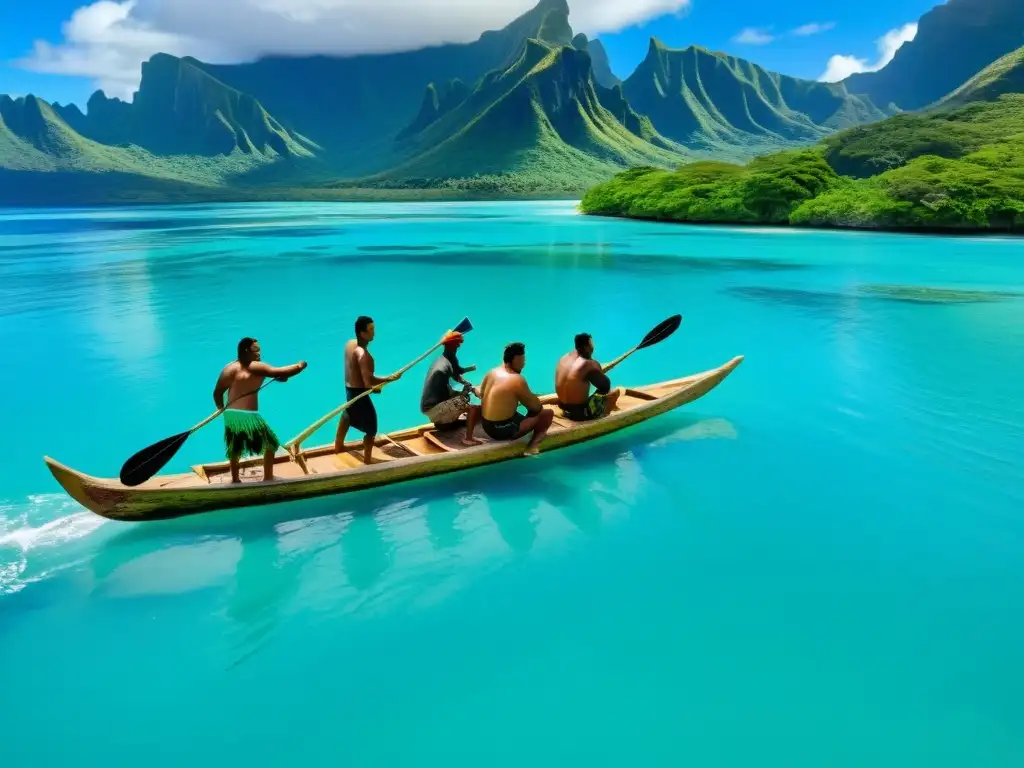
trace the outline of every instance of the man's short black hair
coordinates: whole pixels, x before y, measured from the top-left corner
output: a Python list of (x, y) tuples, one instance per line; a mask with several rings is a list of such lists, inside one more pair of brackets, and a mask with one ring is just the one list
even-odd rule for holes
[(503, 360), (505, 364), (511, 364), (515, 357), (525, 354), (525, 345), (520, 342), (514, 342), (507, 345), (504, 350)]
[(372, 317), (364, 316), (359, 316), (355, 322), (355, 329), (356, 335), (366, 331), (369, 325), (373, 323)]
[(252, 345), (258, 340), (250, 337), (244, 337), (238, 342), (237, 349), (237, 357), (240, 362), (244, 362), (251, 350)]
[(574, 338), (575, 349), (582, 354), (585, 350), (592, 337), (589, 333), (579, 333)]

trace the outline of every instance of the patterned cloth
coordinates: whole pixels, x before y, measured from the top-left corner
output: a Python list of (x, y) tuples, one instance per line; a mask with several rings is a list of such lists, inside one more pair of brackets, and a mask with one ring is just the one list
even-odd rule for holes
[(564, 415), (571, 420), (576, 421), (588, 421), (598, 419), (605, 415), (607, 402), (606, 396), (595, 392), (588, 399), (585, 404), (561, 404)]
[(468, 394), (461, 394), (437, 404), (426, 412), (427, 417), (434, 425), (449, 424), (458, 420), (460, 416), (468, 411), (470, 401)]

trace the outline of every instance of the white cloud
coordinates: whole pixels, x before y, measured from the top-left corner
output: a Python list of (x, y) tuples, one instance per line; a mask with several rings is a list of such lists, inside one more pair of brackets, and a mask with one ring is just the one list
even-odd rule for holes
[(734, 37), (734, 41), (738, 43), (752, 45), (762, 45), (770, 43), (774, 41), (775, 37), (767, 32), (769, 31), (755, 28), (745, 28)]
[(37, 40), (30, 55), (18, 62), (24, 68), (39, 72), (83, 76), (92, 79), (110, 95), (129, 98), (139, 81), (141, 63), (155, 52), (165, 52), (177, 55), (191, 54), (208, 56), (211, 60), (221, 59), (214, 47), (200, 38), (165, 32), (133, 16), (138, 0), (119, 2), (101, 0), (93, 4), (77, 9), (62, 27), (64, 41), (60, 46)]
[(836, 22), (828, 22), (824, 23), (810, 23), (797, 28), (792, 31), (792, 34), (798, 36), (810, 36), (833, 30), (836, 26)]
[[(111, 95), (129, 97), (139, 82), (141, 63), (157, 52), (192, 56), (210, 62), (248, 61), (267, 54), (323, 54), (346, 55), (400, 51), (449, 42), (470, 42), (485, 30), (500, 28), (537, 4), (537, 0), (100, 0), (77, 10), (63, 26), (63, 41), (55, 45), (37, 40), (32, 52), (18, 63), (34, 71), (91, 77)], [(692, 0), (570, 0), (572, 27), (591, 36), (620, 30), (660, 15), (680, 12), (688, 8)]]
[(891, 30), (876, 41), (879, 54), (878, 60), (873, 64), (864, 59), (847, 55), (836, 55), (831, 57), (828, 63), (826, 71), (818, 80), (825, 82), (838, 82), (855, 73), (870, 72), (878, 71), (891, 62), (899, 48), (905, 43), (914, 40), (917, 34), (918, 25), (915, 21), (896, 29)]

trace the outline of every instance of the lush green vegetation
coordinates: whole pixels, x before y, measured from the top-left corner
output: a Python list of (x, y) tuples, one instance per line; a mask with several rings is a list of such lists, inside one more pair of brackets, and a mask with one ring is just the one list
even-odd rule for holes
[(585, 213), (688, 222), (754, 223), (857, 228), (1024, 231), (1024, 94), (1010, 94), (990, 103), (975, 103), (956, 110), (916, 116), (899, 116), (876, 125), (844, 131), (813, 148), (762, 157), (743, 166), (719, 163), (694, 163), (670, 172), (649, 167), (633, 169), (588, 191), (580, 206)]

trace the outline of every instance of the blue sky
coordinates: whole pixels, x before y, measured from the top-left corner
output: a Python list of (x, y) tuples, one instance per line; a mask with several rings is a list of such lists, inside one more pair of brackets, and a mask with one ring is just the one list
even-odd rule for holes
[[(491, 0), (477, 18), (465, 18), (465, 5), (446, 0), (337, 0), (337, 21), (312, 16), (331, 4), (322, 0), (261, 0), (261, 7), (277, 5), (279, 17), (238, 12), (257, 0), (100, 0), (70, 28), (64, 27), (75, 11), (89, 4), (81, 0), (0, 1), (0, 93), (34, 93), (51, 101), (83, 103), (98, 85), (129, 97), (141, 62), (156, 47), (209, 59), (236, 60), (266, 52), (260, 45), (283, 47), (279, 52), (323, 52), (325, 46), (335, 46), (332, 52), (358, 45), (408, 47), (420, 40), (471, 38), (481, 29), (509, 20), (532, 0)], [(696, 44), (750, 59), (770, 70), (810, 79), (822, 77), (832, 56), (849, 56), (867, 66), (879, 61), (879, 38), (914, 21), (942, 0), (861, 0), (857, 3), (824, 3), (807, 0), (690, 0), (688, 9), (662, 14), (663, 9), (685, 5), (684, 0), (570, 0), (573, 26), (618, 26), (645, 15), (647, 20), (616, 32), (600, 32), (617, 75), (625, 78), (643, 58), (652, 34), (673, 48)], [(366, 25), (351, 32), (351, 43), (337, 30), (355, 16)], [(228, 25), (216, 16), (219, 11), (247, 21)], [(815, 23), (821, 27), (813, 34), (796, 35), (792, 31)], [(33, 44), (41, 39), (54, 47), (33, 55)], [(464, 9), (458, 16), (450, 7)]]

